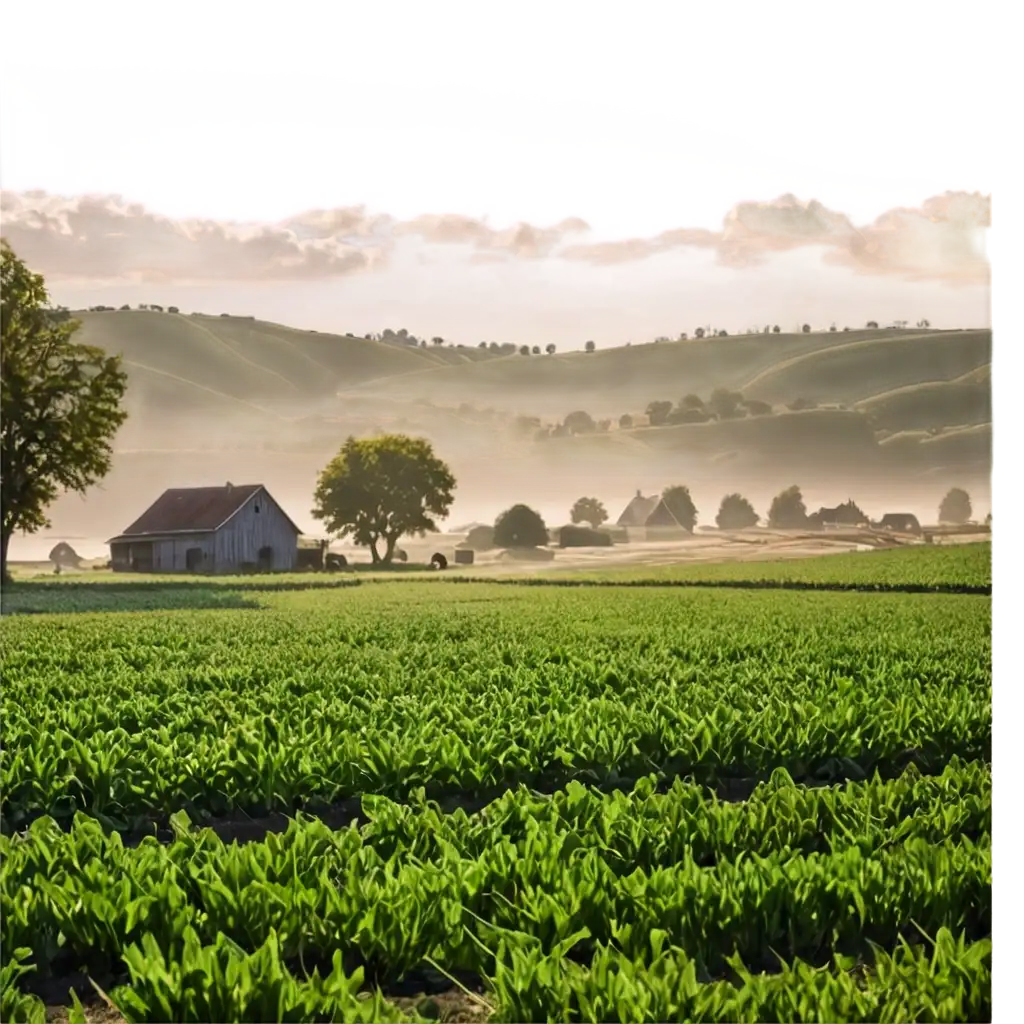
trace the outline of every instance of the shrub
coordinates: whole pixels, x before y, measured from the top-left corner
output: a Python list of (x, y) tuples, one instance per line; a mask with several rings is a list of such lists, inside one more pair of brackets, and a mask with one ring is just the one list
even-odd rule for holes
[(604, 547), (613, 545), (613, 537), (607, 532), (585, 526), (567, 525), (560, 529), (558, 542), (560, 547)]
[(543, 518), (534, 510), (523, 504), (517, 504), (508, 509), (499, 516), (495, 523), (494, 532), (494, 545), (503, 548), (524, 548), (542, 546), (548, 544), (548, 533)]

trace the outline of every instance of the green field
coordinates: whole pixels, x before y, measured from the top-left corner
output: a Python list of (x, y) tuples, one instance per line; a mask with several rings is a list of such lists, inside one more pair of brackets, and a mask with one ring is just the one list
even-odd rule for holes
[(637, 570), (577, 578), (556, 572), (521, 581), (399, 577), (22, 582), (5, 594), (0, 905), (5, 956), (2, 1019), (43, 1020), (46, 1004), (97, 1011), (93, 978), (128, 1020), (639, 1020), (983, 1020), (991, 1017), (991, 597), (991, 546), (976, 544), (769, 563)]

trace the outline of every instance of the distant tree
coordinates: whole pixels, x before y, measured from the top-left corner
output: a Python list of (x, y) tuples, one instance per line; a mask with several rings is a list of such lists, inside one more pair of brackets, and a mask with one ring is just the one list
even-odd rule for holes
[(693, 532), (697, 521), (698, 513), (687, 486), (682, 485), (675, 485), (665, 489), (662, 494), (662, 499), (679, 524), (689, 532)]
[(120, 311), (130, 310), (130, 305), (126, 303), (119, 307)]
[(992, 515), (991, 511), (986, 515), (985, 522), (984, 520), (986, 526), (991, 527), (992, 523)]
[(742, 394), (725, 388), (717, 388), (712, 391), (706, 409), (721, 420), (740, 418), (746, 414), (742, 406), (743, 398)]
[(960, 525), (965, 523), (971, 518), (972, 506), (969, 494), (961, 488), (952, 488), (943, 499), (940, 505), (938, 515), (940, 523), (947, 523)]
[(794, 485), (779, 493), (773, 500), (769, 511), (768, 522), (770, 527), (782, 529), (796, 529), (805, 527), (807, 523), (807, 513), (800, 488)]
[(694, 332), (694, 337), (697, 339), (703, 339), (705, 335), (705, 329), (702, 327), (698, 327)]
[(667, 422), (670, 425), (677, 425), (708, 422), (713, 418), (710, 412), (705, 408), (685, 408), (677, 406), (669, 415)]
[(513, 431), (517, 434), (525, 437), (534, 435), (542, 426), (540, 419), (535, 416), (517, 415), (513, 422)]
[(869, 329), (877, 329), (879, 325), (878, 326), (878, 322), (872, 320), (867, 322), (866, 327)]
[(728, 530), (746, 529), (757, 525), (759, 518), (753, 507), (748, 500), (736, 492), (723, 497), (716, 518), (716, 524), (719, 529)]
[(817, 408), (817, 403), (812, 400), (804, 398), (798, 398), (788, 404), (787, 408), (792, 411), (802, 411), (811, 410)]
[[(437, 529), (433, 518), (448, 515), (456, 482), (448, 466), (436, 456), (429, 441), (400, 434), (384, 434), (364, 439), (348, 438), (337, 455), (320, 474), (314, 498), (313, 518), (324, 522), (331, 533), (341, 536), (352, 536), (356, 544), (370, 547), (373, 564), (390, 564), (397, 541), (404, 535), (421, 535)], [(377, 548), (382, 540), (385, 546), (383, 554)]]
[(833, 333), (837, 331), (836, 323), (832, 323), (829, 329), (829, 331)]
[(717, 336), (721, 337), (725, 337), (729, 335), (728, 334), (727, 330), (722, 329), (717, 332)]
[(648, 417), (651, 426), (661, 426), (666, 424), (673, 408), (671, 401), (654, 401), (649, 403), (645, 411)]
[(811, 327), (810, 325), (805, 323), (802, 327), (802, 332), (805, 333), (810, 333), (811, 331)]
[[(222, 318), (226, 318), (230, 317), (230, 314), (226, 312), (223, 312), (218, 315)], [(146, 308), (144, 307), (139, 307), (142, 308)]]
[(683, 331), (684, 332), (680, 332), (678, 340), (680, 341), (684, 341), (688, 340), (687, 332)]
[(633, 426), (633, 419), (632, 415), (625, 413), (620, 416), (618, 421), (620, 429), (631, 429)]
[(916, 326), (919, 328), (923, 328), (925, 329), (930, 328), (930, 321), (926, 319), (923, 319), (918, 322)]
[(478, 343), (477, 347), (480, 349), (486, 349), (487, 347), (487, 343), (486, 341), (482, 341)]
[(596, 529), (608, 520), (609, 516), (605, 507), (599, 499), (591, 497), (582, 497), (574, 503), (570, 512), (570, 519), (573, 524), (587, 523)]
[(611, 425), (611, 419), (602, 419), (597, 421), (596, 426), (597, 432), (604, 433), (609, 432)]
[(596, 348), (595, 342), (591, 341), (587, 341), (585, 345), (585, 351), (588, 353), (593, 353)]
[(772, 406), (768, 403), (760, 400), (750, 399), (744, 399), (743, 404), (749, 415), (754, 416), (770, 415), (772, 412)]
[(497, 342), (491, 341), (488, 345), (489, 350), (496, 351), (500, 348)]
[(705, 406), (704, 402), (696, 393), (689, 393), (683, 397), (680, 403), (681, 409), (696, 410), (702, 410)]
[(548, 532), (543, 519), (536, 511), (523, 504), (516, 504), (497, 517), (494, 528), (494, 545), (500, 548), (527, 548), (545, 546), (548, 542)]
[(777, 334), (781, 333), (781, 329), (779, 325), (777, 324), (775, 325), (774, 325), (772, 329), (773, 333)]
[(431, 343), (435, 346), (440, 346), (444, 344), (444, 339), (440, 336), (435, 336), (431, 339)]
[(163, 312), (164, 311), (162, 306), (155, 304), (150, 304), (150, 310), (155, 311)]
[(564, 420), (564, 425), (567, 431), (572, 434), (582, 434), (594, 432), (595, 428), (595, 423), (591, 416), (583, 410), (571, 412)]
[(534, 355), (540, 355), (541, 351), (540, 347), (536, 345), (532, 347), (531, 352)]
[(175, 306), (169, 306), (167, 311), (172, 314), (177, 314), (180, 312), (179, 307)]
[(556, 350), (556, 344), (550, 343), (546, 345), (545, 350), (546, 354), (551, 355), (555, 354)]
[(419, 342), (419, 347), (421, 348), (425, 348), (427, 347), (427, 343), (426, 339), (421, 339)]
[(530, 347), (527, 345), (520, 346), (518, 351), (521, 356), (530, 356)]
[(16, 529), (30, 534), (50, 525), (46, 511), (62, 492), (83, 493), (111, 470), (112, 439), (128, 415), (121, 406), (128, 382), (119, 357), (73, 340), (81, 322), (72, 319), (56, 320), (52, 315), (44, 278), (27, 267), (5, 240), (0, 240), (0, 523), (0, 577), (6, 579), (9, 542)]

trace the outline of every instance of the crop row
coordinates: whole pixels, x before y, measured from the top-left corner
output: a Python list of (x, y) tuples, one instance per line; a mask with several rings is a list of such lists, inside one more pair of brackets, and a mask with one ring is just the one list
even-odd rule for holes
[[(900, 944), (892, 955), (877, 949), (868, 970), (853, 972), (849, 961), (839, 956), (830, 972), (797, 960), (773, 974), (751, 974), (733, 960), (734, 980), (705, 981), (699, 964), (675, 947), (664, 948), (663, 933), (651, 934), (652, 957), (636, 960), (602, 944), (587, 967), (576, 964), (520, 938), (502, 940), (486, 998), (477, 998), (494, 1023), (501, 1021), (703, 1021), (746, 1022), (786, 1020), (797, 1022), (876, 1020), (953, 1021), (991, 1019), (991, 940), (970, 943), (942, 928), (931, 946)], [(205, 947), (190, 929), (186, 932), (180, 959), (170, 961), (148, 934), (124, 954), (131, 983), (112, 990), (111, 997), (128, 1022), (301, 1021), (359, 1022), (417, 1020), (415, 1009), (405, 1014), (381, 997), (379, 990), (363, 991), (364, 969), (346, 973), (340, 952), (334, 955), (329, 973), (296, 978), (285, 961), (275, 932), (256, 950), (248, 954), (222, 935)], [(46, 1011), (40, 999), (18, 994), (12, 983), (4, 992), (4, 1019), (43, 1024)]]
[[(855, 842), (830, 853), (794, 854), (788, 847), (767, 857), (743, 853), (706, 867), (688, 849), (671, 865), (627, 870), (614, 847), (586, 846), (575, 833), (534, 826), (521, 839), (498, 838), (483, 852), (465, 857), (456, 846), (441, 842), (430, 860), (365, 844), (355, 828), (334, 835), (317, 822), (298, 822), (289, 833), (246, 845), (225, 847), (211, 832), (182, 834), (168, 847), (150, 839), (130, 851), (93, 823), (80, 821), (69, 835), (42, 821), (24, 839), (4, 840), (2, 879), (3, 942), (6, 948), (30, 947), (39, 966), (70, 957), (76, 967), (104, 970), (115, 966), (127, 945), (149, 931), (170, 956), (177, 952), (187, 925), (208, 942), (221, 930), (249, 950), (257, 947), (273, 927), (291, 957), (346, 948), (387, 973), (400, 974), (432, 956), (457, 969), (485, 972), (497, 941), (506, 931), (525, 932), (550, 947), (585, 927), (591, 941), (611, 941), (629, 955), (638, 955), (651, 928), (665, 928), (671, 940), (716, 972), (733, 951), (758, 962), (773, 953), (813, 958), (826, 950), (862, 949), (866, 939), (890, 948), (911, 920), (931, 932), (942, 926), (988, 935), (991, 909), (990, 836), (936, 839), (936, 811), (921, 814), (923, 838), (904, 824), (900, 837), (879, 834), (880, 847), (867, 853)], [(955, 809), (946, 828), (953, 833), (972, 813)]]
[(786, 769), (796, 778), (853, 776), (896, 770), (911, 759), (938, 769), (952, 757), (987, 758), (991, 739), (990, 605), (975, 598), (841, 595), (544, 592), (543, 600), (497, 587), (452, 587), (459, 599), (432, 601), (439, 588), (411, 585), (333, 593), (312, 602), (308, 593), (277, 595), (270, 610), (153, 617), (85, 617), (56, 625), (22, 618), (5, 629), (3, 813), (8, 828), (41, 813), (67, 819), (77, 810), (122, 819), (192, 808), (216, 814), (234, 809), (290, 811), (373, 792), (400, 797), (423, 785), (432, 795), (578, 776), (593, 779), (686, 773), (703, 782)]

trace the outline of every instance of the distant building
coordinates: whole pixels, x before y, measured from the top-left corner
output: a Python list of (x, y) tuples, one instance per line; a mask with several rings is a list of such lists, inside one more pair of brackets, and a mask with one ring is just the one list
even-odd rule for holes
[(916, 516), (910, 513), (890, 513), (884, 515), (876, 525), (880, 529), (903, 533), (918, 535), (923, 531)]
[(819, 529), (868, 525), (869, 520), (851, 499), (845, 503), (833, 508), (822, 507), (815, 513), (808, 516), (808, 527)]
[(638, 488), (636, 494), (623, 511), (617, 521), (617, 525), (621, 527), (642, 527), (646, 524), (647, 518), (661, 500), (658, 496), (644, 497), (642, 493)]
[(179, 488), (165, 491), (147, 511), (121, 534), (109, 540), (112, 568), (116, 571), (156, 572), (229, 573), (252, 571), (291, 570), (296, 568), (299, 530), (262, 485), (228, 485), (218, 487)]
[(665, 504), (665, 500), (659, 498), (656, 505), (651, 510), (644, 525), (647, 529), (649, 537), (651, 529), (655, 531), (655, 535), (665, 536), (668, 531), (677, 532), (681, 530), (686, 534), (690, 532), (675, 516), (669, 506)]

